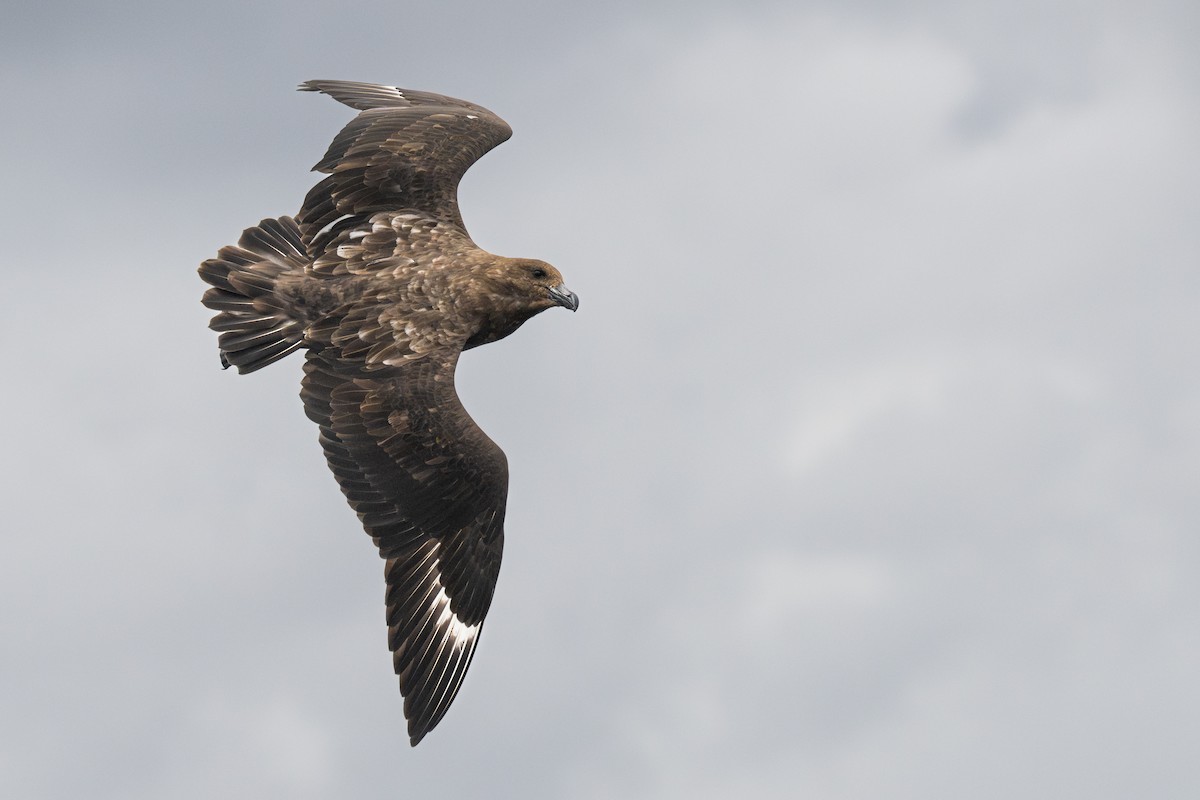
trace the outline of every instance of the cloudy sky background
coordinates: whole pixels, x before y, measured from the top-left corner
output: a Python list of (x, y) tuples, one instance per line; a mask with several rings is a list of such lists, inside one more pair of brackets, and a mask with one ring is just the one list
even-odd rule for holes
[[(826, 2), (400, 3), (218, 2), (204, 4), (9, 2), (0, 39), (4, 76), (3, 335), (6, 351), (0, 576), (0, 794), (12, 798), (411, 797), (470, 798), (1196, 798), (1200, 787), (1200, 168), (1200, 8), (1192, 2)], [(306, 171), (353, 112), (326, 98), (291, 91), (310, 77), (378, 81), (465, 97), (497, 111), (517, 133), (470, 172), (460, 194), (472, 236), (488, 250), (555, 262), (583, 302), (578, 315), (549, 311), (508, 340), (464, 356), (458, 381), (468, 409), (508, 454), (512, 470), (505, 567), (472, 672), (448, 717), (415, 751), (408, 747), (383, 627), (382, 565), (330, 476), (298, 399), (299, 358), (244, 378), (220, 371), (194, 267), (261, 217), (294, 212), (314, 177)]]

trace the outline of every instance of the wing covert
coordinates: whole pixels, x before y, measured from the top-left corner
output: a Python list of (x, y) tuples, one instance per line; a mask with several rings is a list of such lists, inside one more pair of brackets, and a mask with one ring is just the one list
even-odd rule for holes
[(318, 255), (343, 224), (357, 224), (374, 212), (414, 209), (465, 229), (457, 204), (457, 187), (465, 171), (489, 150), (511, 137), (512, 130), (502, 119), (482, 106), (445, 96), (393, 87), (342, 81), (315, 80), (300, 85), (302, 91), (319, 91), (361, 111), (336, 137), (314, 170), (330, 174), (309, 192), (297, 219), (310, 254)]

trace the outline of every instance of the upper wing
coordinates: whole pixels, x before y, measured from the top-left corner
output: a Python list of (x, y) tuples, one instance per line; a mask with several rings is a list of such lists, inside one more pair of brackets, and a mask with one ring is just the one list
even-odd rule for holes
[(343, 81), (315, 80), (300, 85), (302, 91), (320, 91), (361, 112), (336, 136), (315, 170), (330, 174), (308, 193), (297, 219), (310, 254), (319, 254), (327, 241), (321, 234), (347, 216), (361, 218), (374, 212), (413, 209), (464, 228), (457, 202), (457, 187), (465, 171), (486, 152), (511, 137), (512, 130), (503, 120), (483, 107), (454, 98), (393, 87)]
[(362, 362), (344, 357), (336, 347), (308, 354), (302, 391), (306, 412), (321, 428), (320, 439), (329, 464), (350, 503), (385, 558), (387, 623), (411, 741), (414, 745), (440, 721), (456, 695), (472, 657), (494, 591), (501, 560), (507, 487), (506, 457), (465, 412), (452, 386), (457, 352), (440, 359), (437, 352), (399, 367), (367, 372)]

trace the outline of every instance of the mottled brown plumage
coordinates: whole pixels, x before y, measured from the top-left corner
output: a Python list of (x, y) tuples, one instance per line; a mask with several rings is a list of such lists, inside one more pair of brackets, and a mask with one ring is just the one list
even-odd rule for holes
[(319, 425), (321, 445), (338, 483), (386, 562), (388, 636), (413, 746), (441, 720), (461, 685), (492, 598), (501, 560), (507, 484), (507, 458), (465, 411), (454, 389), (454, 370), (462, 350), (504, 338), (537, 313), (559, 304), (574, 311), (579, 304), (555, 268), (538, 260), (501, 258), (477, 247), (466, 232), (457, 205), (457, 185), (470, 164), (511, 135), (508, 125), (484, 108), (452, 98), (390, 87), (339, 81), (309, 81), (300, 89), (325, 93), (361, 111), (338, 135), (315, 169), (329, 174), (309, 192), (297, 217), (264, 220), (199, 268), (200, 276), (211, 285), (202, 302), (218, 313), (209, 325), (218, 332), (222, 363), (244, 373), (259, 369), (299, 349), (307, 350), (301, 394), (307, 416)]

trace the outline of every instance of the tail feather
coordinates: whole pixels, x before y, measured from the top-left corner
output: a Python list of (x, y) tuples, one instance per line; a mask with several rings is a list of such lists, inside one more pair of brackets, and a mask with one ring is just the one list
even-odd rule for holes
[(301, 274), (309, 262), (295, 222), (289, 217), (262, 220), (259, 225), (245, 230), (237, 245), (221, 248), (216, 258), (203, 262), (199, 269), (200, 277), (213, 287), (206, 292), (202, 300), (205, 306), (218, 312), (210, 322), (210, 328), (220, 333), (219, 344), (223, 367), (235, 366), (240, 373), (252, 372), (284, 357), (304, 345), (303, 323), (289, 316), (286, 301), (275, 291), (281, 276)]

